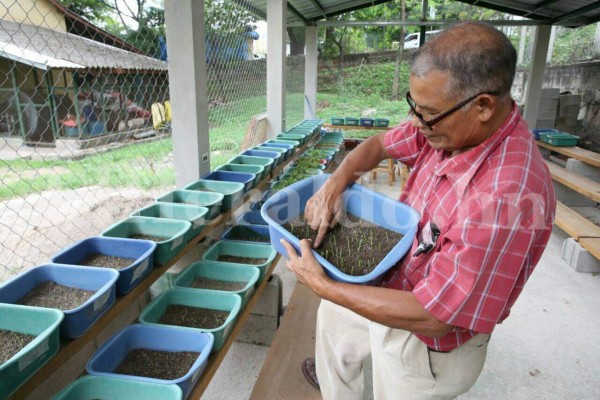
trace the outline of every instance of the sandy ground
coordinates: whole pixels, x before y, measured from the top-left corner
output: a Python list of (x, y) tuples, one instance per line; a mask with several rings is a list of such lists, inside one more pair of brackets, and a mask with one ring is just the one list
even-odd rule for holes
[(95, 186), (75, 190), (61, 191), (48, 191), (20, 198), (0, 202), (0, 281), (4, 281), (13, 275), (40, 263), (48, 262), (51, 256), (64, 247), (84, 238), (98, 234), (109, 226), (130, 214), (137, 209), (152, 202), (158, 195), (169, 190), (168, 188), (148, 190), (125, 188), (118, 189)]

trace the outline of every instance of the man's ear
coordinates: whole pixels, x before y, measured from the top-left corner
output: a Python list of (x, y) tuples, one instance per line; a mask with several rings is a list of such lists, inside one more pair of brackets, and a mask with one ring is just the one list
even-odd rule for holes
[(477, 98), (475, 102), (475, 106), (477, 109), (480, 122), (485, 123), (489, 121), (492, 117), (496, 111), (498, 104), (498, 97), (496, 96), (486, 94), (482, 94)]

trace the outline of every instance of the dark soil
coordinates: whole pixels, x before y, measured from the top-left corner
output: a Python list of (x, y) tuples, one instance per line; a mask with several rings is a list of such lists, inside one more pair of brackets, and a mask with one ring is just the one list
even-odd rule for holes
[(169, 305), (158, 321), (158, 323), (163, 324), (196, 328), (213, 329), (218, 328), (223, 325), (229, 315), (229, 311), (216, 310), (197, 307), (193, 307), (175, 304), (176, 305)]
[(220, 255), (217, 260), (218, 261), (236, 263), (247, 264), (258, 265), (266, 263), (268, 260), (268, 258), (258, 258), (246, 257), (230, 255)]
[(91, 253), (80, 262), (80, 265), (87, 266), (92, 266), (108, 268), (119, 270), (127, 267), (134, 263), (137, 259), (120, 257), (106, 255), (98, 253)]
[[(342, 272), (352, 276), (361, 276), (370, 273), (402, 238), (402, 234), (388, 230), (352, 215), (348, 214), (344, 220), (339, 222), (335, 227), (328, 232), (317, 252)], [(316, 233), (306, 223), (302, 214), (301, 216), (282, 227), (300, 239), (315, 239)]]
[(6, 330), (0, 330), (0, 365), (4, 364), (7, 361), (11, 358), (33, 340), (34, 340), (36, 336), (28, 335)]
[(270, 243), (270, 237), (267, 235), (262, 235), (251, 229), (247, 227), (239, 225), (240, 226), (235, 226), (229, 231), (228, 235), (228, 239), (234, 240), (245, 241), (257, 242), (262, 243)]
[(197, 189), (193, 189), (193, 190), (205, 192), (211, 192), (218, 193), (218, 191), (212, 189), (206, 188), (195, 188)]
[(129, 238), (133, 239), (137, 239), (150, 240), (156, 242), (161, 242), (170, 239), (169, 237), (165, 237), (155, 236), (143, 234), (136, 233), (129, 236)]
[(192, 288), (210, 289), (215, 290), (236, 292), (245, 288), (247, 284), (246, 282), (225, 281), (199, 277), (194, 280), (190, 286)]
[(16, 302), (17, 304), (58, 309), (64, 311), (76, 308), (83, 304), (92, 297), (95, 292), (61, 285), (49, 281), (39, 285)]
[(172, 352), (142, 349), (137, 349), (129, 352), (125, 358), (114, 372), (119, 374), (167, 380), (171, 380), (179, 378), (185, 375), (189, 371), (193, 364), (199, 357), (200, 353), (194, 352)]

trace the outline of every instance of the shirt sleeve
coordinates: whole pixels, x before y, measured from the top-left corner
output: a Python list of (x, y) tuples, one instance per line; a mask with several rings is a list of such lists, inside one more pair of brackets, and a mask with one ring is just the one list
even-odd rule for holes
[(454, 225), (449, 227), (441, 241), (441, 248), (428, 261), (429, 275), (415, 286), (413, 293), (424, 308), (438, 319), (448, 324), (482, 333), (491, 333), (495, 326), (516, 299), (528, 277), (530, 270), (529, 266), (538, 262), (531, 255), (542, 234), (548, 237), (550, 233), (546, 225), (538, 226), (532, 220), (532, 212), (501, 197), (494, 197), (488, 194), (488, 199), (481, 200), (476, 207), (461, 207), (459, 217)]
[(409, 121), (401, 125), (386, 132), (384, 138), (384, 143), (385, 149), (392, 158), (396, 159), (402, 163), (409, 166), (413, 166), (425, 142), (424, 138), (412, 124)]

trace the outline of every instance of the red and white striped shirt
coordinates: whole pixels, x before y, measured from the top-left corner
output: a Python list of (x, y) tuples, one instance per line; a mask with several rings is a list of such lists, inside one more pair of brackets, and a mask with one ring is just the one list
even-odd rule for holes
[[(433, 350), (449, 351), (461, 345), (478, 333), (491, 333), (497, 323), (505, 319), (541, 256), (550, 237), (556, 205), (551, 177), (532, 136), (515, 105), (510, 115), (497, 132), (481, 144), (451, 158), (443, 151), (433, 149), (415, 127), (408, 123), (386, 132), (385, 143), (387, 152), (404, 164), (413, 167), (400, 200), (416, 209), (421, 215), (417, 236), (409, 253), (385, 277), (382, 286), (413, 292), (425, 309), (438, 319), (455, 327), (446, 336), (436, 339), (421, 335), (416, 335)], [(441, 233), (434, 248), (429, 253), (413, 256), (420, 241), (423, 227), (432, 222), (436, 224)]]

